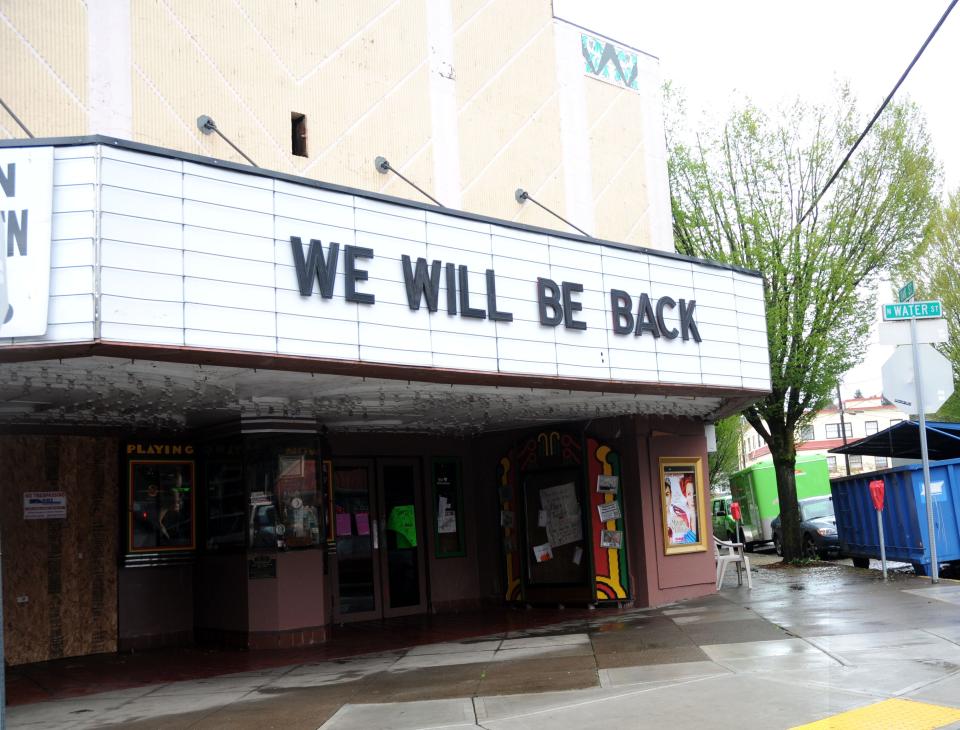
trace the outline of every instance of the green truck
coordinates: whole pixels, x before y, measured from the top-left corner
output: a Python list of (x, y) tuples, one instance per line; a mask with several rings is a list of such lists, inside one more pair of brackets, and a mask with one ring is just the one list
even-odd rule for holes
[[(752, 465), (730, 476), (731, 500), (739, 502), (742, 516), (742, 528), (741, 541), (750, 549), (761, 543), (771, 542), (773, 538), (771, 522), (780, 512), (775, 471), (771, 460), (765, 460)], [(821, 454), (798, 455), (795, 469), (798, 500), (806, 498), (831, 494), (827, 458)]]

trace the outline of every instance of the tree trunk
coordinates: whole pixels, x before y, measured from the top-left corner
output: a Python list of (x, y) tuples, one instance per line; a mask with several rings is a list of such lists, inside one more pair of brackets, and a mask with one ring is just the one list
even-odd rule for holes
[(795, 469), (796, 465), (796, 450), (794, 436), (791, 430), (771, 429), (772, 442), (770, 448), (776, 477), (780, 510), (780, 534), (784, 561), (788, 562), (803, 557), (803, 549), (800, 526), (800, 518), (797, 497)]

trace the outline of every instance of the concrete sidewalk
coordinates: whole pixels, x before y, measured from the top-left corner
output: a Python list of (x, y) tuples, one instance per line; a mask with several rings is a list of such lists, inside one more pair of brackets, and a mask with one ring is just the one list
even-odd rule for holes
[(946, 581), (932, 587), (927, 579), (897, 573), (885, 585), (876, 571), (829, 565), (799, 569), (770, 565), (756, 568), (753, 589), (725, 587), (719, 595), (658, 609), (607, 615), (601, 611), (562, 624), (326, 662), (311, 662), (231, 675), (163, 684), (10, 708), (7, 720), (11, 728), (69, 727), (188, 728), (391, 728), (536, 728), (631, 727), (791, 728), (847, 712), (822, 727), (960, 727), (960, 582)]

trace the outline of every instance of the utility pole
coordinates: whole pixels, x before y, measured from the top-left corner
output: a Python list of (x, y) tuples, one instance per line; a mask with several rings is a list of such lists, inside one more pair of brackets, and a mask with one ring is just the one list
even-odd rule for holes
[[(847, 446), (847, 438), (845, 426), (844, 411), (844, 407), (839, 384), (838, 382), (836, 390), (840, 417), (840, 424), (842, 437), (844, 446)], [(846, 468), (846, 474), (848, 477), (851, 473), (849, 455), (845, 453), (844, 455)]]

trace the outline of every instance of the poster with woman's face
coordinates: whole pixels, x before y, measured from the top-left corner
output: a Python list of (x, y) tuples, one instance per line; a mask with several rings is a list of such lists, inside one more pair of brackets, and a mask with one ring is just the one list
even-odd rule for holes
[(137, 461), (130, 461), (129, 487), (130, 513), (129, 552), (145, 552), (159, 550), (188, 550), (194, 548), (194, 461)]
[(705, 549), (704, 538), (701, 530), (699, 460), (693, 460), (683, 463), (676, 459), (661, 459), (662, 499), (665, 549), (668, 553)]

